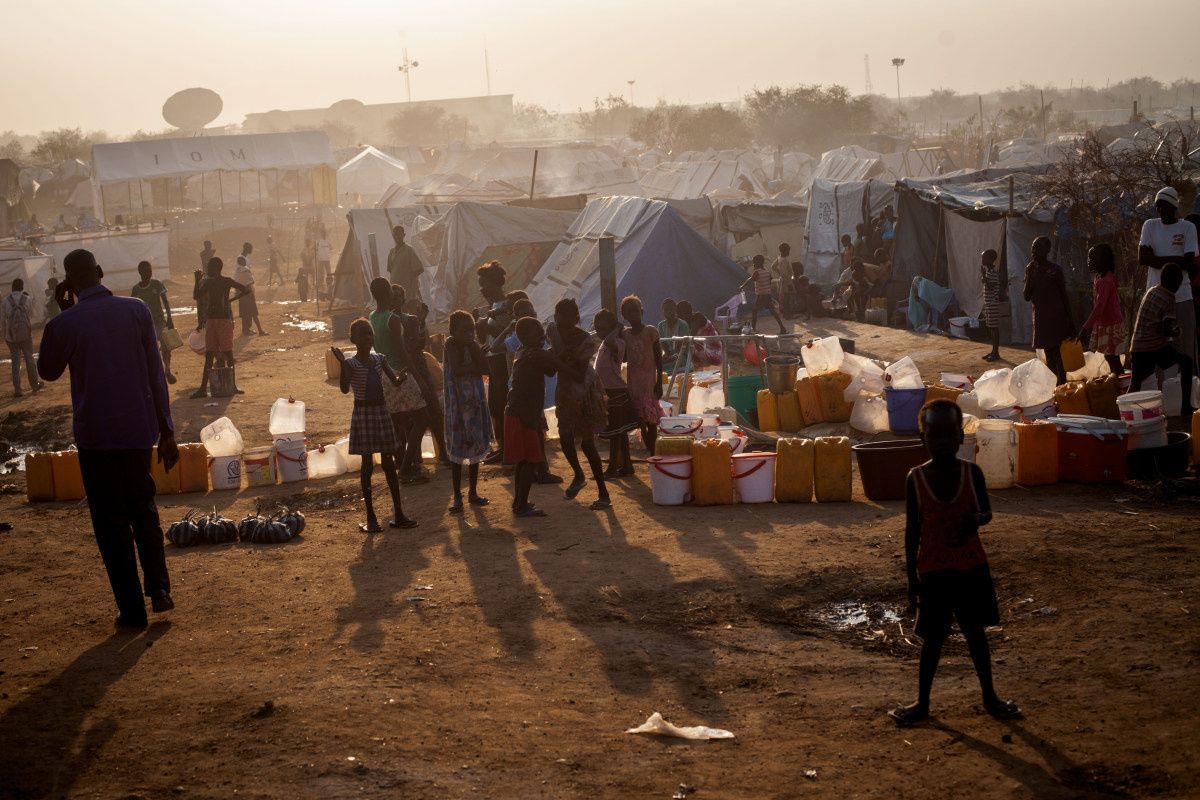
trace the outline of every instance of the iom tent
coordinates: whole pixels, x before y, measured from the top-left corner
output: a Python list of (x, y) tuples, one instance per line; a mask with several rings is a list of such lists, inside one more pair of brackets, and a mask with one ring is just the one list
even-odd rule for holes
[(585, 325), (601, 307), (599, 272), (599, 238), (614, 236), (618, 301), (624, 295), (635, 294), (642, 298), (647, 323), (659, 319), (661, 302), (667, 297), (690, 300), (696, 309), (711, 315), (715, 308), (729, 300), (747, 276), (734, 262), (689, 226), (667, 202), (634, 197), (609, 197), (592, 199), (526, 290), (541, 318), (551, 317), (556, 302), (567, 297), (578, 299)]
[(374, 206), (394, 184), (404, 185), (410, 182), (409, 172), (405, 163), (371, 146), (367, 146), (337, 170), (337, 189), (339, 198), (344, 205), (357, 206)]
[(456, 204), (451, 210), (419, 234), (420, 244), (434, 268), (431, 279), (432, 307), (443, 315), (459, 308), (472, 309), (484, 303), (473, 274), (484, 261), (499, 260), (507, 271), (507, 288), (513, 290), (525, 287), (566, 234), (572, 222), (579, 216), (578, 212), (467, 202)]

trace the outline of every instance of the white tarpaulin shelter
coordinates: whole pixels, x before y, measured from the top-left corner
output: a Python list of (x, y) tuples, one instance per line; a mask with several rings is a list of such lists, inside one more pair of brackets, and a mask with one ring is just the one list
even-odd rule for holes
[(766, 187), (766, 176), (759, 170), (750, 169), (745, 160), (679, 161), (661, 163), (641, 176), (639, 182), (646, 196), (667, 199), (685, 199), (698, 198), (716, 193), (732, 191), (742, 193), (742, 197), (767, 197), (770, 193)]
[(388, 190), (394, 184), (407, 184), (410, 180), (407, 164), (371, 146), (367, 146), (337, 170), (338, 197), (344, 200), (353, 198), (356, 205), (374, 205)]
[(944, 212), (943, 221), (945, 232), (949, 284), (961, 309), (967, 316), (978, 318), (981, 314), (983, 306), (983, 285), (980, 264), (980, 255), (984, 250), (993, 249), (999, 254), (1003, 249), (1005, 238), (1005, 220), (1001, 218), (989, 221), (975, 221), (959, 214)]
[(807, 252), (803, 260), (806, 273), (815, 284), (833, 284), (841, 273), (840, 252), (840, 237), (847, 234), (853, 239), (856, 233), (856, 226), (866, 220), (868, 214), (876, 216), (887, 206), (894, 202), (894, 190), (888, 184), (878, 181), (858, 181), (838, 182), (820, 178), (814, 179), (810, 192), (810, 201), (807, 224)]
[(369, 283), (376, 275), (372, 262), (370, 243), (371, 233), (375, 236), (375, 258), (378, 264), (378, 275), (387, 276), (387, 258), (394, 245), (392, 228), (398, 225), (405, 227), (407, 243), (413, 247), (425, 268), (419, 282), (422, 296), (428, 299), (433, 275), (430, 255), (423, 245), (420, 234), (449, 209), (445, 206), (413, 206), (404, 208), (351, 210), (347, 215), (349, 230), (346, 241), (337, 263), (334, 278), (334, 305), (363, 308), (370, 302)]
[(599, 272), (599, 239), (610, 235), (615, 238), (617, 298), (636, 293), (644, 304), (646, 322), (656, 322), (662, 300), (669, 296), (690, 299), (696, 309), (710, 314), (734, 294), (747, 275), (732, 260), (690, 227), (667, 202), (634, 197), (604, 197), (590, 201), (526, 290), (540, 317), (548, 318), (559, 300), (570, 297), (577, 298), (583, 319), (588, 322), (601, 307)]
[[(563, 211), (480, 203), (458, 203), (447, 213), (419, 234), (419, 239), (434, 268), (431, 284), (433, 299), (430, 305), (441, 314), (447, 314), (456, 308), (468, 305), (470, 292), (464, 291), (475, 283), (470, 271), (489, 247), (505, 245), (560, 242), (579, 213), (574, 211)], [(510, 277), (510, 289), (524, 288)]]
[(52, 257), (60, 274), (64, 258), (73, 250), (82, 248), (91, 251), (104, 272), (103, 284), (112, 291), (126, 293), (140, 280), (136, 265), (143, 260), (149, 261), (153, 268), (155, 278), (166, 281), (170, 276), (168, 256), (169, 232), (167, 228), (145, 225), (121, 231), (109, 230), (95, 232), (54, 234), (39, 238), (38, 245), (41, 250)]
[(35, 324), (41, 323), (45, 317), (45, 293), (48, 279), (53, 276), (61, 276), (61, 270), (56, 271), (53, 257), (28, 253), (28, 249), (5, 249), (0, 245), (0, 286), (5, 294), (10, 290), (12, 281), (19, 278), (24, 281), (24, 289), (31, 297), (31, 321)]

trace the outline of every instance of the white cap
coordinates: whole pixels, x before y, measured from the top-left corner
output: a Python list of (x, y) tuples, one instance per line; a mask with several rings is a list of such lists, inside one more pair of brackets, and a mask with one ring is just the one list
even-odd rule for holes
[(1178, 191), (1170, 185), (1160, 190), (1155, 197), (1155, 203), (1161, 200), (1165, 201), (1177, 209), (1178, 209), (1180, 202)]

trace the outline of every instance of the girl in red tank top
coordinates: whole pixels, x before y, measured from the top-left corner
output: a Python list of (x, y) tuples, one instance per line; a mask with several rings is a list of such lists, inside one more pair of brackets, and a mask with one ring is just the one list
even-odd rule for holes
[(992, 515), (982, 472), (976, 465), (956, 458), (963, 440), (961, 408), (950, 400), (935, 400), (923, 406), (919, 418), (920, 433), (932, 459), (908, 473), (905, 542), (910, 604), (917, 608), (916, 632), (923, 640), (919, 676), (919, 696), (916, 702), (888, 713), (899, 725), (910, 725), (928, 716), (931, 688), (943, 645), (953, 619), (958, 620), (979, 679), (986, 710), (995, 717), (1012, 718), (1021, 714), (1015, 703), (998, 698), (993, 685), (990, 653), (985, 627), (999, 624), (998, 606), (987, 560), (979, 536), (979, 527), (990, 523)]

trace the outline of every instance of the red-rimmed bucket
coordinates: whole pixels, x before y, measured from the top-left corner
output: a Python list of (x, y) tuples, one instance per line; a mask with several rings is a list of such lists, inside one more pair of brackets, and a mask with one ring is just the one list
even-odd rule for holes
[(736, 491), (741, 503), (768, 503), (773, 501), (775, 475), (776, 453), (763, 452), (745, 453), (732, 456), (732, 470)]
[(690, 501), (691, 497), (692, 455), (656, 455), (648, 458), (653, 502), (658, 505), (672, 506), (681, 505)]

